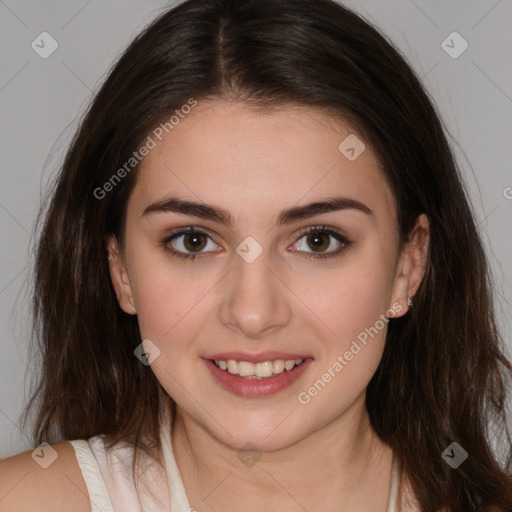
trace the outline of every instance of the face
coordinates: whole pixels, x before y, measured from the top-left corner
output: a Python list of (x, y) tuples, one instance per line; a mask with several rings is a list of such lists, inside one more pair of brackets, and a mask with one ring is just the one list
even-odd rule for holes
[[(249, 110), (245, 105), (218, 100), (201, 103), (161, 139), (145, 158), (129, 201), (121, 256), (114, 238), (108, 244), (112, 279), (122, 309), (137, 316), (144, 345), (153, 359), (149, 368), (177, 404), (179, 412), (197, 423), (219, 440), (238, 449), (250, 441), (263, 450), (273, 450), (293, 444), (345, 414), (362, 396), (382, 357), (389, 316), (399, 317), (407, 312), (406, 294), (413, 295), (422, 275), (414, 249), (398, 250), (396, 207), (392, 193), (378, 170), (378, 162), (368, 143), (348, 125), (313, 110), (291, 106), (265, 114)], [(333, 206), (319, 205), (330, 200), (340, 200)], [(179, 202), (199, 203), (192, 208)], [(288, 370), (295, 360), (303, 362)]]

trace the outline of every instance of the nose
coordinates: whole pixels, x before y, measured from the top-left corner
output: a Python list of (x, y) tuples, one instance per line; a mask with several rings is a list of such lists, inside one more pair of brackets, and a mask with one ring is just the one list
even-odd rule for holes
[(256, 260), (249, 263), (237, 255), (234, 256), (234, 267), (227, 277), (225, 284), (225, 290), (219, 309), (220, 321), (228, 328), (239, 331), (245, 338), (256, 340), (260, 339), (288, 325), (291, 319), (290, 292), (283, 281), (283, 277), (278, 274), (278, 270), (273, 268), (269, 265), (269, 259), (264, 251)]

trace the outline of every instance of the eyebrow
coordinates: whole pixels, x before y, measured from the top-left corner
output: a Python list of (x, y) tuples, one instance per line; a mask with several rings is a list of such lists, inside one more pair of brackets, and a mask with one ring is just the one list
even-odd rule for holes
[[(142, 217), (152, 214), (157, 213), (173, 212), (198, 217), (220, 223), (231, 228), (234, 225), (233, 218), (228, 211), (216, 206), (179, 199), (175, 197), (171, 197), (154, 203), (145, 208)], [(281, 211), (277, 218), (277, 225), (287, 224), (325, 213), (343, 210), (354, 210), (359, 211), (371, 216), (375, 216), (373, 212), (369, 207), (357, 200), (346, 197), (335, 197), (301, 206), (297, 206)]]

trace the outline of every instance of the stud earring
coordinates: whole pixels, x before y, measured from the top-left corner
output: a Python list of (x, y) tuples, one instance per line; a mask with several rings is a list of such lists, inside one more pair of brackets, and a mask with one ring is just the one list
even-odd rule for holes
[(412, 307), (413, 305), (413, 303), (410, 297), (407, 294), (407, 303), (409, 307)]

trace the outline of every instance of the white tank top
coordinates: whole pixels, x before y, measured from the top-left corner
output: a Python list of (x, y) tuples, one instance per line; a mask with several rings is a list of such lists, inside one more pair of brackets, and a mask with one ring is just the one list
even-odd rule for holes
[[(131, 465), (134, 453), (134, 445), (121, 441), (109, 450), (105, 449), (102, 436), (98, 435), (85, 440), (75, 440), (67, 441), (73, 445), (78, 463), (87, 487), (91, 503), (91, 512), (194, 512), (188, 501), (172, 447), (170, 423), (161, 425), (162, 448), (166, 472), (159, 465), (149, 460), (145, 454), (140, 454), (144, 475), (147, 475), (148, 487), (138, 482), (138, 491), (136, 490)], [(390, 494), (387, 512), (398, 512), (398, 493), (400, 470), (397, 458), (393, 457)]]

